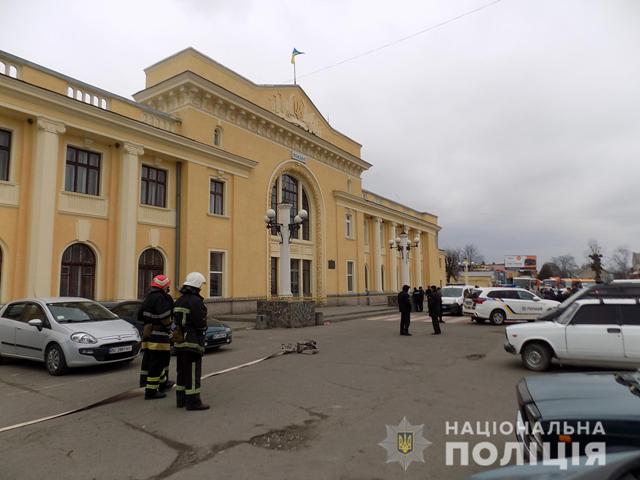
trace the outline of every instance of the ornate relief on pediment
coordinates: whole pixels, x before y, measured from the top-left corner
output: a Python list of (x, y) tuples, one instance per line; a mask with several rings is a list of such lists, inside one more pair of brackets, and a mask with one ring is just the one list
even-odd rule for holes
[(321, 121), (314, 109), (308, 105), (302, 96), (292, 93), (287, 96), (279, 92), (272, 96), (271, 101), (271, 108), (272, 112), (290, 122), (314, 134), (321, 135)]

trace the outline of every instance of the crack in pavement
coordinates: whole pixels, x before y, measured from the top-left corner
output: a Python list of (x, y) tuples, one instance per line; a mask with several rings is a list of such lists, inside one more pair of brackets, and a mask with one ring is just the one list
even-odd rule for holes
[(58, 400), (57, 398), (25, 385), (9, 381), (5, 379), (0, 379), (0, 383), (13, 387), (24, 392), (29, 393), (41, 395), (49, 399)]
[(309, 442), (317, 436), (315, 429), (320, 422), (329, 418), (329, 416), (303, 407), (299, 407), (311, 416), (316, 417), (304, 421), (302, 425), (292, 424), (280, 429), (273, 429), (263, 434), (253, 436), (247, 440), (233, 440), (213, 445), (207, 448), (196, 448), (190, 445), (174, 440), (156, 432), (150, 431), (140, 426), (125, 421), (121, 422), (132, 429), (150, 436), (159, 441), (177, 453), (176, 457), (170, 465), (161, 472), (148, 478), (147, 480), (160, 480), (165, 479), (183, 470), (190, 468), (213, 458), (220, 453), (240, 445), (245, 444), (264, 449), (282, 451), (294, 451), (300, 448), (305, 448), (309, 446)]

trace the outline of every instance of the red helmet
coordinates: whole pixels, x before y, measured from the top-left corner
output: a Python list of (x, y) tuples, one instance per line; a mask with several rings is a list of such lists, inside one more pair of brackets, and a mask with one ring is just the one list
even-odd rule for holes
[(150, 285), (152, 287), (157, 287), (163, 289), (170, 286), (171, 283), (169, 278), (165, 275), (161, 274), (154, 277)]

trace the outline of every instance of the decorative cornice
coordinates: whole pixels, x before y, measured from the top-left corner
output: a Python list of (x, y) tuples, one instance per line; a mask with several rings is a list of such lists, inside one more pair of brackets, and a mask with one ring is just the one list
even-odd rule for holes
[(66, 128), (64, 124), (44, 117), (37, 117), (37, 123), (38, 129), (49, 133), (56, 134), (63, 134), (66, 132)]
[[(276, 113), (271, 112), (187, 70), (180, 74), (135, 95), (135, 97), (149, 107), (171, 114), (185, 107), (191, 107), (273, 141), (288, 148), (302, 153), (306, 156), (327, 164), (358, 178), (366, 170), (372, 165), (358, 157), (343, 150), (311, 132), (304, 129), (302, 125), (314, 124), (302, 107), (292, 104), (292, 113), (275, 98), (274, 106)], [(296, 117), (298, 122), (291, 122), (289, 117)]]
[(334, 191), (333, 194), (338, 204), (344, 207), (351, 208), (361, 211), (375, 217), (378, 216), (390, 222), (396, 222), (409, 228), (436, 233), (441, 230), (441, 226), (411, 214), (391, 208), (385, 205), (374, 203), (355, 195), (340, 191)]
[(144, 155), (144, 149), (142, 146), (138, 145), (128, 142), (124, 142), (123, 145), (123, 149), (127, 154), (139, 156)]
[[(255, 161), (162, 129), (114, 112), (101, 109), (75, 100), (53, 91), (15, 79), (0, 75), (0, 87), (13, 92), (37, 103), (48, 102), (62, 109), (67, 113), (77, 114), (81, 121), (77, 123), (66, 121), (66, 126), (76, 128), (82, 131), (101, 135), (105, 135), (103, 131), (95, 128), (101, 125), (118, 126), (144, 136), (150, 141), (145, 148), (167, 155), (207, 166), (217, 167), (216, 163), (221, 162), (226, 165), (225, 170), (232, 174), (247, 177), (247, 169), (252, 169), (259, 163)], [(27, 115), (38, 116), (38, 111), (32, 110), (13, 104), (3, 104), (1, 105)], [(181, 155), (176, 155), (170, 148), (179, 148), (184, 149)], [(199, 161), (193, 158), (193, 154), (203, 156), (207, 161)]]

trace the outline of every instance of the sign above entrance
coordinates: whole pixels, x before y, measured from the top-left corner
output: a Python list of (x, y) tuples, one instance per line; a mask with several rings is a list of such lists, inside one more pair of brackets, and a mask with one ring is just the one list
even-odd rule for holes
[(303, 162), (307, 161), (306, 160), (305, 156), (301, 153), (296, 151), (292, 151), (291, 154), (291, 158), (297, 161)]

